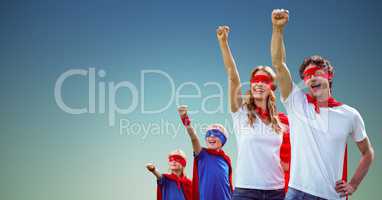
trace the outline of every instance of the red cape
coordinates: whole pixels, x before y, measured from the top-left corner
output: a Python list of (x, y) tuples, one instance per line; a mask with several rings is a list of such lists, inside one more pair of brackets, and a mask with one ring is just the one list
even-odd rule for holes
[[(199, 200), (200, 196), (199, 191), (199, 186), (198, 167), (198, 156), (196, 156), (194, 160), (193, 174), (192, 185), (193, 200)], [(223, 150), (216, 151), (218, 150), (214, 150), (203, 148), (208, 154), (219, 156), (223, 158), (227, 163), (229, 168), (229, 178), (230, 188), (233, 193), (232, 174), (232, 169), (231, 160), (228, 155), (227, 156)]]
[(284, 171), (284, 178), (285, 184), (284, 189), (286, 193), (288, 189), (289, 178), (290, 176), (290, 170), (291, 150), (290, 140), (289, 129), (289, 122), (287, 116), (283, 113), (280, 112), (279, 114), (279, 118), (281, 123), (287, 126), (287, 130), (283, 133), (283, 138), (282, 143), (280, 149), (280, 158), (282, 162), (287, 163), (288, 163), (288, 170), (286, 171)]
[[(280, 122), (286, 126), (287, 128), (283, 133), (283, 137), (281, 146), (280, 147), (280, 160), (285, 163), (288, 163), (288, 170), (284, 172), (284, 183), (285, 181), (284, 189), (287, 193), (290, 174), (290, 169), (289, 171), (290, 166), (291, 154), (290, 140), (289, 131), (289, 123), (288, 118), (284, 113), (280, 112), (278, 115)], [(269, 117), (269, 113), (261, 110), (262, 109), (258, 108), (256, 110), (257, 115), (262, 119), (270, 118)]]
[[(347, 164), (348, 156), (348, 150), (347, 145), (346, 143), (344, 158), (343, 168), (342, 181), (343, 179), (346, 183), (347, 181), (347, 168), (348, 168)], [(346, 197), (346, 200), (348, 200), (348, 194)]]
[[(177, 183), (179, 189), (181, 187), (182, 190), (185, 198), (185, 200), (192, 200), (192, 181), (185, 176), (179, 177), (173, 174), (163, 174), (162, 176), (166, 177), (168, 179), (173, 181)], [(157, 200), (162, 200), (162, 185), (158, 184), (157, 187)]]

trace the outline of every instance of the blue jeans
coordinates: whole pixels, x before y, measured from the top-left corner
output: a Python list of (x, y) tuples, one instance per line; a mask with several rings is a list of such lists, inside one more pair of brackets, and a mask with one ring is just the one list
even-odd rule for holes
[(265, 190), (251, 189), (239, 188), (235, 188), (234, 192), (233, 193), (232, 200), (284, 200), (285, 194), (284, 189), (276, 190)]
[(289, 187), (286, 195), (285, 200), (326, 200), (326, 199), (315, 196), (301, 191), (297, 190), (293, 188)]

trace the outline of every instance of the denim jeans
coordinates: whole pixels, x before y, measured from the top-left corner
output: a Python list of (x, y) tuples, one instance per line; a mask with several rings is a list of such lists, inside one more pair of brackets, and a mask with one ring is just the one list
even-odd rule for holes
[(326, 199), (315, 196), (301, 191), (297, 190), (293, 188), (289, 187), (286, 195), (285, 200), (326, 200)]
[(274, 190), (265, 190), (251, 189), (239, 188), (235, 188), (235, 191), (234, 189), (232, 200), (284, 200), (285, 194), (285, 193), (284, 189)]

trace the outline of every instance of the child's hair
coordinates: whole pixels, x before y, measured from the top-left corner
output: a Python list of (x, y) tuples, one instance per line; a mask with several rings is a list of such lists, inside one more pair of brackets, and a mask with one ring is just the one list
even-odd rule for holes
[[(178, 155), (182, 157), (187, 161), (187, 157), (185, 153), (181, 149), (177, 149), (171, 152), (169, 152), (171, 153), (167, 156)], [(183, 167), (182, 165), (182, 176), (186, 176), (185, 169), (187, 167)]]

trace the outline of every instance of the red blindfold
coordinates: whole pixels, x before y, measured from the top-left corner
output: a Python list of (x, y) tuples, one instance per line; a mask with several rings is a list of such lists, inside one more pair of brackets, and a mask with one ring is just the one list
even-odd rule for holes
[(318, 77), (320, 77), (331, 80), (333, 77), (334, 76), (330, 73), (328, 72), (320, 73), (316, 73), (320, 70), (322, 70), (324, 69), (317, 66), (314, 66), (308, 69), (303, 72), (304, 80), (305, 81), (306, 81), (313, 77), (313, 76)]
[(271, 77), (267, 75), (256, 75), (252, 77), (250, 81), (252, 83), (250, 84), (257, 83), (263, 83), (267, 85), (273, 90), (277, 89), (276, 88)]
[(171, 157), (170, 155), (168, 159), (169, 161), (170, 162), (175, 161), (179, 163), (184, 167), (186, 166), (186, 162), (185, 158), (181, 157), (183, 156), (177, 155), (171, 155)]

